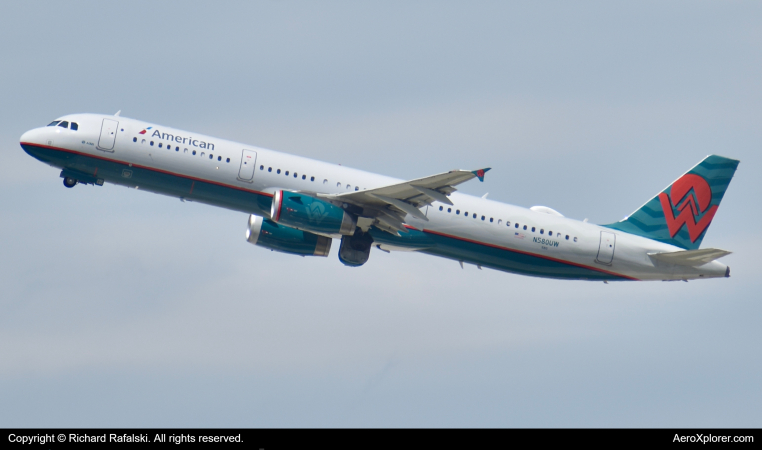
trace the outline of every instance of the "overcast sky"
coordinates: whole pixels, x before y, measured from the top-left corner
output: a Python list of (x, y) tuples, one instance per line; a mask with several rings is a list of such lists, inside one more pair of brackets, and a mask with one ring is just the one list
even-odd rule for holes
[[(761, 232), (762, 8), (758, 2), (392, 2), (6, 2), (0, 9), (0, 142), (3, 156), (0, 183), (0, 426), (194, 426), (289, 427), (294, 426), (657, 427), (762, 426)], [(27, 156), (18, 145), (22, 133), (70, 112), (116, 113), (125, 116), (409, 179), (458, 168), (493, 167), (483, 183), (469, 182), (459, 190), (522, 206), (547, 205), (572, 218), (607, 224), (626, 216), (709, 153), (742, 160), (702, 246), (728, 249), (732, 278), (689, 282), (601, 283), (539, 279), (486, 270), (419, 254), (373, 252), (366, 266), (348, 269), (337, 260), (338, 241), (329, 258), (302, 258), (268, 251), (245, 242), (245, 214), (109, 185), (63, 188), (58, 171)]]

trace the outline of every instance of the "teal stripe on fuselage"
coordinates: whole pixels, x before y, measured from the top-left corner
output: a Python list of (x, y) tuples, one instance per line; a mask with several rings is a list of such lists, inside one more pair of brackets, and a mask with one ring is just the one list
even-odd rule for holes
[(211, 183), (180, 175), (142, 167), (131, 166), (127, 163), (114, 161), (107, 158), (94, 157), (59, 149), (23, 144), (23, 149), (36, 159), (57, 167), (87, 174), (95, 174), (106, 182), (147, 191), (221, 207), (246, 213), (269, 217), (272, 197), (264, 194)]

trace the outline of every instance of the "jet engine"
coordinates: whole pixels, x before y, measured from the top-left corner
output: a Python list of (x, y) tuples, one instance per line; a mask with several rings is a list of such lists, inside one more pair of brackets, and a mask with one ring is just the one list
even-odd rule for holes
[(356, 219), (342, 208), (331, 203), (308, 195), (287, 191), (279, 190), (274, 193), (271, 209), (271, 218), (273, 222), (302, 230), (318, 233), (337, 234), (348, 236), (354, 235), (356, 227)]
[(248, 242), (271, 250), (304, 256), (328, 256), (332, 242), (331, 238), (326, 237), (289, 227), (255, 215), (250, 215), (246, 237)]

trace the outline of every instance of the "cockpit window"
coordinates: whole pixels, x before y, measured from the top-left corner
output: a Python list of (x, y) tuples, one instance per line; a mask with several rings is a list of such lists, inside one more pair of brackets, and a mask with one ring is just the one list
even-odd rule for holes
[(78, 130), (78, 124), (74, 122), (72, 122), (70, 126), (70, 129), (75, 131)]
[(59, 127), (68, 128), (68, 121), (61, 121), (58, 125)]
[(59, 125), (57, 124), (61, 121), (55, 121), (51, 122), (48, 126), (54, 126)]

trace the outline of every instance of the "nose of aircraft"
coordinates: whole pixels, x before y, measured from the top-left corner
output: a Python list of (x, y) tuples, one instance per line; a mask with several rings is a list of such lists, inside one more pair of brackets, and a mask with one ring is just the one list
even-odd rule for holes
[(28, 143), (36, 143), (35, 138), (35, 137), (38, 133), (37, 134), (37, 129), (31, 129), (33, 130), (26, 131), (20, 138), (20, 142), (21, 144)]

